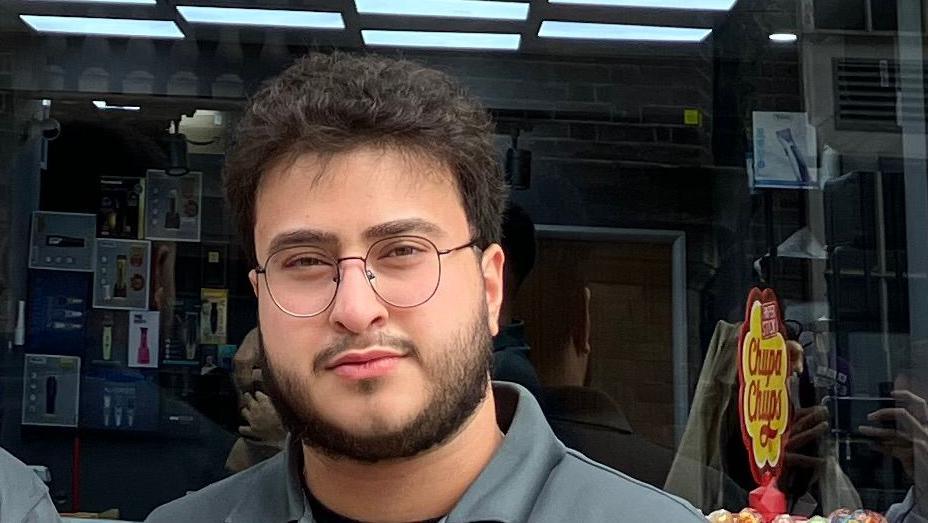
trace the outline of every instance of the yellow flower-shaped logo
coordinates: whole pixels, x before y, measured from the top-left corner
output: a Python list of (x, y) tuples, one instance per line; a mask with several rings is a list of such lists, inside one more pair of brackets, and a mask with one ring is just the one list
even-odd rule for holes
[(789, 358), (785, 340), (779, 328), (780, 321), (777, 303), (754, 300), (748, 318), (748, 328), (744, 330), (740, 350), (740, 403), (743, 434), (753, 462), (752, 471), (758, 480), (766, 472), (776, 476), (780, 467), (789, 414), (789, 404), (787, 383)]

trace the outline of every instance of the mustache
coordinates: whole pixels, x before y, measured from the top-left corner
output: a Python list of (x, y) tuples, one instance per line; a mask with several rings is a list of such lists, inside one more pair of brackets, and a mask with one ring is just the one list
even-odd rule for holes
[(405, 355), (410, 355), (418, 359), (419, 351), (416, 345), (410, 340), (406, 338), (385, 333), (367, 334), (343, 336), (325, 348), (314, 358), (313, 365), (314, 372), (319, 372), (325, 369), (328, 363), (343, 353), (353, 350), (362, 350), (372, 346), (387, 347), (399, 350)]

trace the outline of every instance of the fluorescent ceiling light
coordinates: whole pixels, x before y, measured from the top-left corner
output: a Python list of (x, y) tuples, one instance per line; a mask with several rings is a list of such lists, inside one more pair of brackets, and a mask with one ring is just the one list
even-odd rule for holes
[(685, 9), (698, 10), (711, 10), (728, 11), (733, 7), (737, 0), (549, 0), (549, 3), (590, 5), (653, 8)]
[(398, 31), (386, 30), (362, 30), (362, 36), (366, 45), (377, 46), (412, 47), (488, 50), (518, 50), (520, 42), (520, 34), (484, 33), (449, 32)]
[(38, 32), (126, 37), (170, 38), (181, 39), (185, 36), (173, 21), (163, 20), (129, 19), (78, 17), (33, 15), (20, 15), (21, 19), (34, 30)]
[(606, 40), (662, 41), (673, 42), (699, 42), (703, 40), (711, 33), (711, 29), (613, 24), (577, 22), (543, 21), (537, 36), (544, 38), (599, 39)]
[(774, 42), (789, 43), (796, 42), (798, 39), (797, 35), (793, 33), (775, 33), (769, 35), (769, 39)]
[(194, 23), (280, 27), (301, 28), (332, 29), (345, 29), (341, 13), (291, 10), (214, 7), (190, 6), (177, 6), (177, 9), (186, 21)]
[(528, 3), (481, 0), (356, 0), (356, 6), (359, 13), (364, 14), (419, 16), (486, 19), (515, 20), (527, 20), (529, 8)]
[(140, 106), (126, 106), (108, 105), (106, 101), (100, 100), (92, 101), (93, 105), (99, 109), (104, 110), (112, 110), (135, 111), (140, 111)]
[(57, 2), (62, 3), (96, 3), (119, 4), (129, 4), (152, 5), (156, 4), (158, 0), (33, 0), (36, 1)]

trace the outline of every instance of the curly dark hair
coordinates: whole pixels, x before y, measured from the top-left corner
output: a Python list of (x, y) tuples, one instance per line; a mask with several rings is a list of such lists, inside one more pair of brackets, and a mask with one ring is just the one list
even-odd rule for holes
[(223, 176), (226, 195), (241, 234), (245, 251), (253, 265), (257, 264), (254, 236), (256, 194), (264, 174), (284, 161), (292, 161), (305, 152), (328, 157), (364, 146), (389, 147), (438, 161), (451, 171), (475, 241), (480, 248), (499, 242), (502, 213), (507, 191), (492, 139), (493, 123), (485, 109), (448, 75), (407, 60), (335, 52), (330, 54), (312, 53), (300, 59), (278, 76), (267, 81), (252, 98), (237, 126), (226, 159)]

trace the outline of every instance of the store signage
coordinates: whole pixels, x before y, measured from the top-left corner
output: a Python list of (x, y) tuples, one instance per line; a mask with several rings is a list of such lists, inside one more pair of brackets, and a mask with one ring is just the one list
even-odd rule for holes
[(749, 497), (763, 506), (757, 506), (752, 501), (752, 507), (764, 513), (777, 512), (782, 494), (776, 490), (776, 481), (782, 471), (790, 411), (789, 393), (787, 383), (789, 375), (789, 354), (786, 344), (785, 329), (777, 297), (772, 289), (760, 290), (754, 287), (749, 294), (744, 321), (739, 340), (738, 372), (739, 378), (739, 409), (743, 441), (748, 454), (753, 477), (760, 488)]

